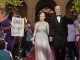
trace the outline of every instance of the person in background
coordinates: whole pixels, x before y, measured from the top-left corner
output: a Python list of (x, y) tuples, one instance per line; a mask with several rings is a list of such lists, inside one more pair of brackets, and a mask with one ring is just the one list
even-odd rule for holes
[(78, 60), (80, 60), (80, 12), (77, 16), (77, 18), (74, 22), (76, 30), (76, 39), (78, 52)]
[(1, 25), (2, 30), (3, 29), (5, 35), (6, 33), (5, 40), (7, 41), (8, 45), (7, 49), (12, 52), (14, 43), (14, 37), (11, 36), (11, 21), (9, 20), (7, 15), (6, 14), (5, 9), (0, 8), (2, 9), (0, 9), (0, 13)]
[(77, 19), (77, 14), (78, 13), (74, 12), (72, 18), (74, 21)]
[(23, 38), (22, 36), (22, 42), (21, 47), (22, 45), (22, 51), (23, 57), (26, 57), (27, 54), (28, 56), (31, 51), (32, 47), (32, 40), (31, 42), (32, 34), (31, 25), (28, 21), (27, 23), (25, 23), (24, 36)]
[[(12, 54), (15, 59), (19, 59), (19, 55), (18, 57), (20, 51), (19, 50), (20, 43), (21, 37), (15, 36), (14, 37), (14, 44)], [(12, 21), (12, 17), (15, 17), (18, 18), (16, 17), (20, 18), (21, 17), (18, 12), (19, 11), (14, 10), (10, 12), (8, 18), (11, 22)]]
[(68, 26), (68, 33), (67, 42), (68, 52), (71, 59), (69, 60), (76, 60), (74, 59), (78, 58), (77, 50), (76, 43), (75, 34), (76, 36), (76, 29), (74, 23), (74, 22), (71, 18), (70, 20), (67, 26)]
[(27, 44), (27, 48), (26, 48), (28, 52), (30, 52), (32, 47), (32, 43), (31, 39), (32, 37), (32, 33), (31, 24), (29, 23), (26, 25), (28, 26), (26, 38)]
[(7, 46), (8, 43), (4, 40), (0, 40), (0, 60), (13, 60), (12, 55), (10, 51), (6, 50)]
[(28, 29), (27, 24), (27, 20), (25, 16), (24, 18), (24, 36), (22, 37), (21, 44), (21, 48), (20, 57), (24, 59), (25, 59), (25, 58), (27, 55), (26, 48), (27, 50), (26, 45), (27, 45), (26, 40), (26, 32), (27, 34), (26, 30)]

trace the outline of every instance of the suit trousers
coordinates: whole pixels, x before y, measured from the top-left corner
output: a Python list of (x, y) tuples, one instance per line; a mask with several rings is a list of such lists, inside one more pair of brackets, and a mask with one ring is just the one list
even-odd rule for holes
[(65, 34), (64, 36), (62, 36), (58, 34), (56, 34), (54, 38), (54, 42), (55, 50), (55, 54), (56, 60), (64, 60), (65, 59), (66, 51), (66, 46), (67, 42)]

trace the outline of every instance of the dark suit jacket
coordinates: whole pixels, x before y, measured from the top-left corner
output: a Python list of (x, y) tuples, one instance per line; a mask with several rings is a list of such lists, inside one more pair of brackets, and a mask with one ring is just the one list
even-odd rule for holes
[(67, 41), (68, 30), (67, 26), (68, 22), (68, 20), (66, 16), (61, 16), (60, 24), (59, 21), (58, 23), (57, 17), (58, 16), (54, 15), (52, 17), (51, 15), (50, 26), (50, 36), (52, 36), (56, 44), (65, 44)]

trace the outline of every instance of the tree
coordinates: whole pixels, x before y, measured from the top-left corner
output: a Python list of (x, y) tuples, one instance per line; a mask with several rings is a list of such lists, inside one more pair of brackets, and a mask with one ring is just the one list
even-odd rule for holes
[(71, 11), (79, 13), (80, 11), (80, 0), (73, 0), (72, 2), (72, 6)]
[(6, 5), (10, 4), (14, 6), (20, 6), (23, 1), (19, 0), (0, 0), (0, 8), (5, 8), (6, 6)]

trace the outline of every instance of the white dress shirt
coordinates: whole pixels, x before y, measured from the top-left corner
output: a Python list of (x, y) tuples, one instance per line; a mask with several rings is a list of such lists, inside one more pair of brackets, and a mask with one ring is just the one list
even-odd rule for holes
[(57, 16), (57, 19), (60, 24), (61, 17), (59, 16)]

